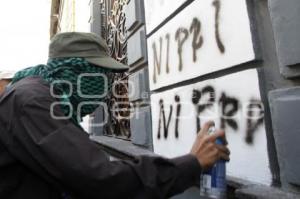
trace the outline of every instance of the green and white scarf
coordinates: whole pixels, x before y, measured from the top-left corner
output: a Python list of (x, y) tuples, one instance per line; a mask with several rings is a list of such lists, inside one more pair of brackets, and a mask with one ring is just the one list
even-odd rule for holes
[[(97, 104), (88, 104), (95, 101), (95, 103), (103, 101), (103, 98), (95, 98), (83, 97), (79, 95), (78, 91), (78, 87), (80, 86), (80, 90), (84, 96), (90, 96), (103, 95), (107, 90), (112, 82), (108, 81), (105, 88), (105, 82), (109, 78), (103, 78), (111, 71), (108, 69), (102, 68), (89, 63), (83, 58), (56, 58), (48, 61), (47, 65), (40, 65), (33, 67), (28, 68), (23, 70), (16, 73), (12, 81), (12, 85), (13, 84), (24, 78), (29, 77), (38, 76), (48, 83), (54, 85), (55, 94), (62, 96), (58, 99), (62, 102), (61, 106), (63, 111), (66, 116), (70, 115), (70, 107), (65, 103), (71, 104), (73, 108), (72, 120), (77, 126), (83, 117), (87, 115), (93, 113), (98, 106)], [(90, 76), (81, 78), (80, 85), (78, 85), (78, 79), (81, 74), (97, 74), (97, 76)], [(80, 103), (85, 102), (89, 103), (81, 107), (81, 113), (82, 114), (78, 115), (77, 110)], [(72, 84), (73, 89), (71, 97), (67, 95), (70, 93), (70, 85), (67, 84), (66, 81)], [(99, 76), (100, 73), (104, 76)]]

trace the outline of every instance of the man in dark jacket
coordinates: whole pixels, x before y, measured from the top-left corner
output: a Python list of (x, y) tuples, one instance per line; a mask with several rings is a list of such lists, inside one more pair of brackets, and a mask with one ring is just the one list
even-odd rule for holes
[(216, 145), (215, 140), (219, 137), (224, 138), (224, 132), (220, 131), (212, 135), (208, 135), (208, 129), (214, 124), (210, 121), (204, 125), (195, 142), (190, 153), (184, 156), (172, 159), (167, 159), (160, 157), (137, 157), (135, 161), (110, 161), (100, 147), (89, 139), (88, 134), (83, 131), (79, 124), (81, 118), (93, 112), (100, 103), (109, 87), (106, 77), (106, 73), (126, 71), (128, 67), (119, 63), (108, 56), (106, 43), (94, 33), (73, 33), (58, 34), (52, 39), (49, 49), (49, 59), (47, 64), (29, 68), (19, 72), (14, 76), (12, 84), (0, 97), (0, 199), (54, 199), (67, 198), (88, 199), (151, 198), (155, 199), (164, 198), (177, 194), (194, 185), (198, 182), (201, 171), (207, 170), (220, 158), (229, 160), (229, 151), (227, 147)]

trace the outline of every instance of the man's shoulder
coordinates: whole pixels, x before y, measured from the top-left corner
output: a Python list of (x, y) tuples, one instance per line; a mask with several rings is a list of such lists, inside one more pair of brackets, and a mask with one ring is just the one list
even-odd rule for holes
[(15, 96), (18, 102), (20, 102), (24, 103), (27, 101), (31, 101), (35, 99), (48, 98), (52, 98), (50, 90), (50, 86), (40, 78), (38, 77), (29, 77), (21, 80), (12, 85), (9, 89), (8, 93), (11, 93), (11, 95)]
[(12, 89), (18, 92), (20, 92), (26, 94), (26, 95), (34, 93), (38, 94), (39, 93), (48, 93), (49, 95), (50, 88), (49, 84), (39, 77), (29, 77), (20, 80), (13, 85), (12, 84)]
[(40, 78), (38, 77), (28, 77), (30, 78), (25, 78), (19, 81), (8, 87), (4, 94), (0, 96), (0, 106), (1, 112), (8, 112), (12, 110), (16, 110), (21, 111), (25, 105), (34, 104), (43, 104), (43, 106), (48, 106), (49, 102), (50, 103), (57, 100), (51, 95), (50, 89), (50, 86)]

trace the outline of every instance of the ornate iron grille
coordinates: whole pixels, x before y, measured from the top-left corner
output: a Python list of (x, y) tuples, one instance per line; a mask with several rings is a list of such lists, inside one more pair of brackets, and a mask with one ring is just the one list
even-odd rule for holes
[[(109, 52), (111, 56), (120, 62), (127, 64), (127, 33), (125, 25), (126, 18), (125, 13), (125, 7), (128, 3), (128, 0), (100, 0), (101, 18), (101, 36), (106, 39), (109, 48)], [(105, 100), (108, 106), (108, 121), (105, 127), (104, 135), (115, 136), (125, 139), (130, 139), (131, 136), (130, 131), (130, 105), (128, 97), (128, 72), (124, 73), (110, 74), (109, 78), (112, 82), (112, 87), (110, 92)]]

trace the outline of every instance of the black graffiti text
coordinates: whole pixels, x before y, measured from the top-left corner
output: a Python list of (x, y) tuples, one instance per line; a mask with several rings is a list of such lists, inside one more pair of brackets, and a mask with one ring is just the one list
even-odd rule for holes
[(178, 70), (181, 71), (182, 71), (183, 63), (182, 51), (183, 45), (187, 39), (189, 35), (188, 30), (185, 28), (180, 28), (176, 31), (175, 38), (178, 43), (178, 51), (179, 61), (179, 65)]
[[(254, 134), (257, 130), (263, 123), (263, 118), (264, 110), (263, 106), (260, 101), (259, 101), (255, 99), (251, 99), (250, 102), (250, 103), (247, 108), (248, 108), (249, 111), (247, 112), (248, 116), (247, 125), (247, 130), (245, 139), (246, 143), (251, 144), (253, 144)], [(255, 113), (256, 113), (256, 117), (257, 119), (255, 120), (251, 119), (255, 117)], [(255, 108), (256, 110), (256, 111), (254, 110)]]
[(179, 136), (179, 125), (178, 127), (179, 123), (181, 109), (180, 98), (177, 94), (175, 97), (175, 101), (177, 104), (176, 112), (176, 116), (175, 131), (175, 137), (178, 138)]
[(219, 22), (220, 14), (221, 4), (220, 0), (216, 0), (213, 2), (213, 6), (214, 6), (216, 10), (215, 15), (215, 35), (217, 44), (219, 49), (221, 53), (225, 53), (225, 47), (222, 41), (221, 42), (219, 27)]
[[(220, 126), (218, 127), (221, 129), (226, 129), (231, 128), (235, 132), (240, 132), (240, 125), (237, 117), (236, 116), (239, 111), (242, 107), (238, 98), (229, 95), (222, 91), (218, 101), (216, 98), (216, 92), (213, 86), (208, 85), (200, 89), (194, 89), (191, 98), (191, 102), (194, 106), (196, 111), (195, 120), (191, 120), (191, 125), (195, 124), (196, 126), (197, 132), (199, 132), (201, 128), (201, 116), (205, 111), (209, 111), (216, 103), (221, 111), (221, 115), (219, 119)], [(180, 131), (179, 131), (181, 122), (180, 118), (183, 107), (184, 108), (179, 95), (174, 96), (174, 104), (170, 104), (168, 116), (166, 115), (164, 101), (161, 99), (159, 102), (159, 113), (158, 130), (157, 137), (160, 141), (161, 137), (161, 129), (163, 130), (164, 138), (168, 140), (170, 123), (172, 122), (172, 117), (173, 111), (175, 108), (175, 126), (174, 133), (177, 140), (180, 136)], [(263, 120), (264, 109), (261, 101), (253, 98), (249, 100), (249, 103), (246, 108), (246, 124), (245, 141), (248, 145), (253, 144), (254, 140), (255, 132), (263, 125), (264, 119)]]
[[(200, 90), (194, 89), (193, 91), (192, 102), (195, 106), (197, 115), (196, 116), (197, 132), (199, 132), (201, 128), (201, 123), (199, 115), (207, 108), (211, 107), (215, 101), (215, 97), (214, 95), (215, 91), (213, 87), (211, 86), (207, 86)], [(206, 96), (207, 95), (208, 95), (208, 99), (207, 102), (206, 102), (199, 104), (200, 100)]]
[[(159, 44), (155, 41), (152, 43), (154, 71), (153, 72), (153, 82), (156, 83), (157, 81), (157, 75), (161, 75), (162, 62), (162, 58), (163, 50), (166, 54), (166, 61), (165, 66), (167, 75), (170, 71), (170, 49), (177, 49), (178, 59), (178, 71), (182, 71), (184, 67), (184, 60), (189, 59), (188, 57), (183, 57), (184, 53), (184, 47), (187, 41), (190, 36), (192, 37), (192, 41), (191, 46), (193, 53), (191, 58), (194, 63), (198, 61), (197, 53), (201, 48), (205, 42), (205, 38), (202, 34), (202, 25), (201, 21), (198, 17), (194, 17), (190, 25), (186, 27), (178, 27), (174, 34), (174, 39), (177, 44), (177, 48), (171, 47), (171, 43), (173, 34), (167, 33), (166, 35), (159, 37)], [(215, 36), (216, 45), (219, 51), (224, 54), (226, 50), (224, 43), (221, 38), (220, 31), (220, 22), (221, 0), (214, 0), (212, 5), (215, 9), (215, 13), (214, 22), (215, 33), (214, 38)]]
[(197, 60), (197, 50), (201, 48), (203, 44), (203, 36), (201, 34), (201, 22), (196, 18), (194, 18), (190, 27), (190, 33), (194, 33), (193, 38), (192, 46), (193, 50), (193, 61), (196, 62)]
[(170, 110), (169, 114), (168, 121), (166, 121), (166, 116), (164, 107), (164, 103), (163, 100), (160, 100), (160, 110), (159, 123), (158, 127), (159, 125), (157, 137), (159, 140), (161, 137), (161, 117), (163, 121), (164, 137), (165, 138), (169, 137), (168, 136), (168, 131), (170, 123), (173, 110), (173, 106), (171, 104), (170, 106)]
[(237, 130), (238, 130), (238, 123), (233, 119), (235, 115), (236, 114), (237, 114), (239, 107), (239, 103), (238, 99), (231, 97), (225, 95), (227, 94), (223, 93), (222, 93), (220, 98), (219, 103), (221, 107), (222, 112), (221, 123), (221, 128), (224, 129), (226, 128), (226, 124), (228, 124), (232, 129)]

